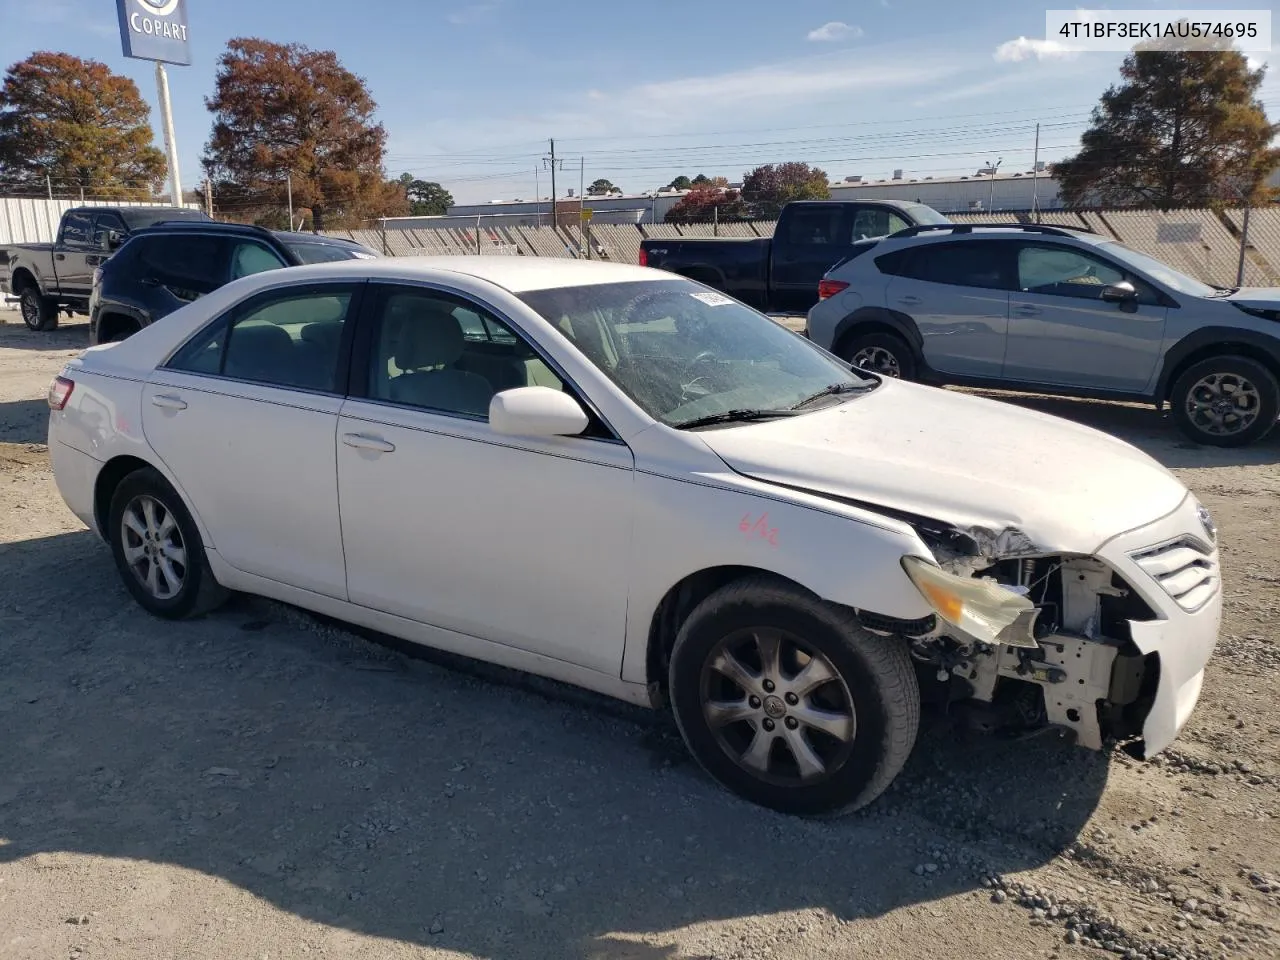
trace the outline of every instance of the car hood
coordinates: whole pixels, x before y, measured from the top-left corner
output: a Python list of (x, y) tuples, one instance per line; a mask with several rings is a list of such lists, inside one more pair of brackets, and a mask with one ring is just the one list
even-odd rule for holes
[(1280, 288), (1274, 287), (1244, 287), (1223, 298), (1243, 306), (1269, 310), (1280, 309)]
[(1167, 469), (1134, 447), (1101, 432), (1011, 404), (925, 386), (886, 380), (871, 392), (850, 397), (838, 405), (798, 417), (699, 432), (701, 437), (733, 470), (756, 479), (942, 521), (970, 534), (985, 553), (994, 556), (1047, 552), (1092, 554), (1109, 538), (1167, 515), (1185, 499), (1188, 490)]

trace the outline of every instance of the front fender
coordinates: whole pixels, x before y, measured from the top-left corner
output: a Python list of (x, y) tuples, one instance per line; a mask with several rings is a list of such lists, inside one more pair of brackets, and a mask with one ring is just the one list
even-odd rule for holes
[(636, 511), (632, 550), (632, 570), (622, 680), (646, 683), (646, 654), (650, 625), (661, 600), (674, 585), (698, 571), (727, 566), (745, 567), (780, 575), (833, 602), (905, 620), (924, 618), (933, 612), (903, 571), (901, 558), (910, 555), (933, 557), (908, 525), (805, 494), (796, 494), (734, 475), (681, 478), (638, 472), (636, 478)]

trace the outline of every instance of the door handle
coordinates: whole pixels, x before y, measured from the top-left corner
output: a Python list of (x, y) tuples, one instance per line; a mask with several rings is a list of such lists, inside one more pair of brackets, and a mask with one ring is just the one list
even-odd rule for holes
[(55, 255), (55, 260), (60, 261), (65, 261), (66, 259), (65, 254), (59, 253)]
[(381, 438), (360, 434), (343, 434), (343, 443), (353, 448), (388, 453), (396, 451), (395, 445)]
[(1042, 311), (1037, 307), (1029, 305), (1024, 305), (1016, 308), (1015, 311), (1019, 316), (1035, 316), (1040, 315)]
[(919, 297), (908, 295), (898, 299), (898, 302), (904, 305), (912, 306), (920, 304), (923, 301)]
[(153, 405), (164, 409), (179, 410), (185, 410), (189, 405), (179, 397), (171, 395), (165, 395), (161, 394), (152, 396), (151, 401)]

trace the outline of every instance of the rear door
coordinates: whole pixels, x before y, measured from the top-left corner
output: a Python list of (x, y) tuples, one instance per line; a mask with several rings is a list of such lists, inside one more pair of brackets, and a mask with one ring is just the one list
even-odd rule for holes
[(851, 250), (849, 208), (838, 202), (788, 205), (775, 234), (771, 248), (770, 304), (774, 310), (787, 313), (804, 313), (818, 301), (818, 285), (825, 272), (847, 255)]
[(64, 217), (58, 241), (55, 245), (53, 257), (59, 295), (88, 298), (91, 289), (93, 266), (89, 265), (88, 258), (97, 252), (94, 242), (94, 214), (90, 211), (71, 211)]
[(227, 283), (228, 242), (225, 237), (175, 234), (158, 234), (135, 240), (141, 244), (135, 262), (137, 273), (132, 279), (138, 285), (140, 298), (147, 302), (154, 317), (159, 318)]
[(876, 263), (881, 272), (891, 277), (886, 289), (886, 307), (912, 318), (922, 336), (924, 358), (932, 369), (951, 375), (980, 378), (998, 378), (1002, 373), (1009, 318), (1009, 300), (1013, 279), (1010, 247), (1007, 242), (967, 238), (909, 247), (877, 258)]

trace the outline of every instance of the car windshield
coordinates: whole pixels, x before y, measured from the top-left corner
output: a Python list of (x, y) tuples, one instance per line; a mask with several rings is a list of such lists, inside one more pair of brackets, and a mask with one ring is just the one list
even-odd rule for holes
[(1220, 292), (1215, 288), (1182, 273), (1159, 260), (1131, 249), (1117, 242), (1108, 242), (1099, 246), (1099, 250), (1143, 273), (1150, 278), (1178, 292), (1193, 296), (1204, 297), (1216, 295)]
[(287, 246), (305, 264), (362, 259), (373, 259), (374, 255), (359, 247), (335, 244), (301, 241), (287, 241)]
[(785, 416), (797, 405), (825, 394), (874, 386), (875, 382), (855, 375), (851, 368), (769, 318), (731, 298), (693, 281), (674, 278), (529, 291), (520, 298), (573, 341), (577, 348), (650, 416), (676, 427), (724, 414), (775, 412)]

